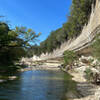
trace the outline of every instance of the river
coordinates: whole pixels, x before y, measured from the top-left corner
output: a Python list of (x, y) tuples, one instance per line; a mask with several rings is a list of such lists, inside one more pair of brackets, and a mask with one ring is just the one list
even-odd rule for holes
[(28, 71), (21, 73), (18, 74), (18, 76), (19, 78), (13, 81), (8, 81), (4, 83), (0, 83), (0, 100), (66, 100), (65, 97), (66, 93), (70, 90), (74, 90), (75, 86), (75, 83), (71, 80), (71, 76), (61, 71), (55, 70), (57, 71), (53, 71), (47, 70), (49, 71), (41, 70), (36, 70), (34, 71)]

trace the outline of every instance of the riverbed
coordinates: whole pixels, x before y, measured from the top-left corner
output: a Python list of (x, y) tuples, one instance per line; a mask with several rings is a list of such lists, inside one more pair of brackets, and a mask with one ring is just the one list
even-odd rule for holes
[(17, 74), (18, 78), (18, 79), (12, 81), (8, 81), (3, 83), (0, 83), (0, 100), (67, 100), (66, 98), (67, 92), (68, 94), (70, 90), (73, 91), (75, 90), (75, 87), (76, 83), (70, 79), (73, 78), (70, 75), (59, 70), (35, 70), (33, 71), (28, 71)]

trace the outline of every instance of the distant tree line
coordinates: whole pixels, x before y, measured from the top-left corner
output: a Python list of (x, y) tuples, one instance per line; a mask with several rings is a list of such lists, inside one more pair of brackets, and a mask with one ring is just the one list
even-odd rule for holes
[(56, 30), (51, 32), (47, 39), (45, 41), (41, 42), (39, 46), (37, 45), (36, 45), (29, 49), (30, 53), (27, 55), (30, 57), (34, 55), (32, 54), (38, 55), (38, 56), (42, 54), (43, 53), (49, 53), (54, 52), (52, 51), (60, 47), (62, 43), (68, 40), (68, 39), (77, 37), (81, 32), (84, 25), (88, 23), (88, 20), (90, 16), (92, 5), (93, 3), (95, 6), (95, 1), (97, 0), (72, 0), (72, 4), (70, 14), (70, 16), (68, 16), (68, 21), (64, 23), (62, 27)]

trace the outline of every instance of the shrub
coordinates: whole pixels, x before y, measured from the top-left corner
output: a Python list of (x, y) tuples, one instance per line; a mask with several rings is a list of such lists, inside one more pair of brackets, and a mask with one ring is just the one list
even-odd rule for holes
[(100, 59), (100, 34), (98, 34), (96, 38), (94, 43), (92, 45), (92, 55), (98, 59), (99, 61)]
[(64, 55), (64, 65), (72, 65), (73, 63), (77, 58), (77, 56), (75, 52), (71, 51), (65, 51), (63, 55)]
[(85, 72), (84, 70), (85, 74), (85, 78), (89, 81), (92, 81), (93, 79), (93, 73), (91, 69), (90, 68), (86, 68)]
[(99, 83), (100, 85), (100, 73), (95, 72), (93, 71), (89, 68), (88, 68), (84, 71), (85, 73), (85, 78), (90, 82), (97, 84)]

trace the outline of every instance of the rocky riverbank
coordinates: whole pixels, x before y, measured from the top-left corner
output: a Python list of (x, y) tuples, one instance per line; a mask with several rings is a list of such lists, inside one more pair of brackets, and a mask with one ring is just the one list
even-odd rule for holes
[[(79, 94), (79, 95), (77, 98), (74, 94), (74, 99), (72, 100), (100, 100), (100, 95), (99, 97), (100, 91), (100, 86), (98, 85), (92, 84), (92, 83), (100, 81), (100, 62), (96, 59), (91, 56), (87, 57), (83, 56), (81, 56), (78, 60), (74, 62), (72, 66), (67, 66), (62, 70), (69, 72), (69, 75), (70, 73), (73, 77), (72, 79), (77, 82), (77, 90)], [(55, 62), (51, 60), (52, 61), (40, 62), (42, 61), (38, 62), (34, 62), (36, 63), (31, 62), (31, 64), (28, 60), (28, 66), (30, 65), (34, 65), (34, 67), (30, 66), (32, 67), (26, 69), (22, 69), (22, 71), (33, 70), (45, 70), (43, 69), (47, 70), (45, 69), (49, 70), (47, 69), (54, 70), (59, 68), (57, 67), (61, 65), (61, 63)], [(90, 78), (91, 79), (89, 83), (86, 78), (86, 73), (84, 72), (88, 70), (88, 68), (91, 72), (91, 74), (93, 78), (92, 79)], [(95, 76), (97, 76), (96, 80), (95, 81)], [(23, 63), (26, 63), (26, 59), (25, 62)], [(71, 71), (68, 71), (69, 70)]]
[(17, 79), (17, 76), (5, 76), (7, 77), (3, 76), (0, 78), (0, 83), (1, 83), (5, 82), (9, 80), (13, 80)]
[(74, 77), (71, 79), (77, 82), (77, 91), (80, 93), (78, 94), (82, 96), (81, 97), (77, 99), (78, 98), (72, 99), (75, 100), (100, 100), (100, 96), (97, 94), (100, 94), (100, 86), (95, 85), (88, 82), (86, 80), (83, 76), (82, 74), (75, 72), (68, 72)]
[[(85, 57), (83, 56), (79, 58), (80, 59), (75, 62), (74, 63), (72, 67), (71, 65), (71, 70), (68, 71), (69, 67), (70, 66), (65, 66), (67, 67), (63, 69), (63, 70), (68, 72), (69, 74), (73, 76), (73, 77), (72, 79), (77, 82), (77, 90), (79, 94), (80, 95), (82, 96), (79, 98), (75, 98), (70, 100), (100, 100), (100, 85), (92, 84), (91, 82), (94, 82), (95, 84), (94, 80), (99, 83), (100, 79), (99, 81), (100, 76), (99, 78), (100, 73), (100, 69), (99, 65), (100, 67), (100, 62), (96, 59), (95, 59), (92, 57)], [(91, 76), (92, 75), (96, 76), (95, 75), (99, 76), (97, 78), (97, 80), (93, 79), (96, 77), (92, 77), (94, 78), (90, 80), (90, 82), (88, 81), (87, 81), (86, 77), (86, 73), (84, 72), (88, 69), (87, 68), (91, 70), (92, 72)]]
[(23, 68), (22, 67), (19, 71), (23, 72), (24, 71), (37, 70), (56, 70), (61, 69), (57, 66), (59, 66), (63, 63), (61, 61), (55, 60), (51, 60), (41, 61), (43, 60), (40, 61), (30, 60), (26, 58), (24, 58), (20, 61), (20, 65), (24, 65), (29, 67)]
[(36, 66), (32, 66), (25, 68), (23, 68), (18, 71), (22, 72), (26, 71), (39, 70), (57, 70), (61, 69), (57, 66), (53, 66), (47, 65), (49, 66), (45, 65), (34, 65)]

